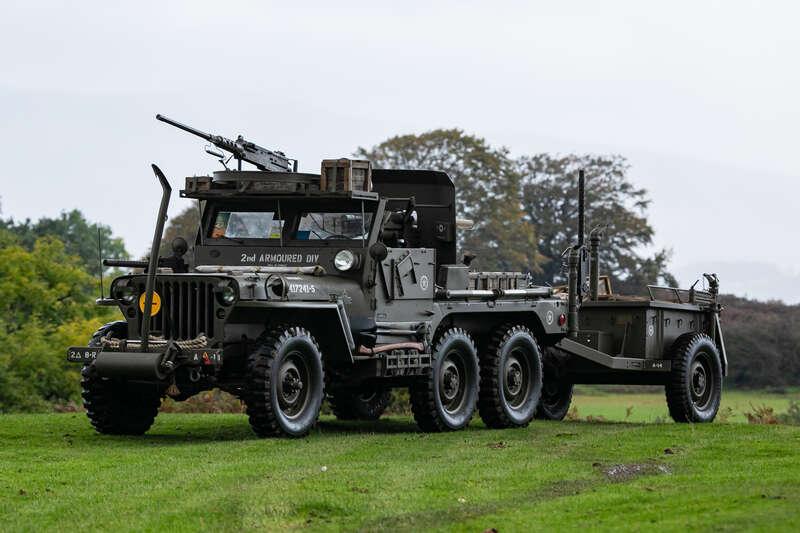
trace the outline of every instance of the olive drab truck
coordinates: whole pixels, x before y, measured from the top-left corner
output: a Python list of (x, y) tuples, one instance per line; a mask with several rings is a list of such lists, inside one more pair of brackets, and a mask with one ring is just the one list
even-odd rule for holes
[(568, 251), (569, 283), (563, 288), (536, 285), (522, 272), (476, 272), (457, 252), (457, 234), (471, 224), (457, 218), (454, 184), (445, 173), (433, 170), (374, 169), (368, 161), (344, 159), (323, 160), (319, 174), (297, 172), (297, 161), (239, 137), (233, 140), (203, 132), (159, 115), (158, 119), (205, 139), (224, 168), (209, 175), (188, 177), (179, 195), (197, 202), (201, 215), (194, 242), (175, 239), (170, 256), (158, 254), (172, 188), (156, 165), (152, 167), (163, 191), (148, 261), (104, 261), (105, 265), (134, 270), (113, 280), (109, 295), (96, 303), (119, 308), (121, 319), (100, 328), (85, 346), (69, 347), (66, 359), (81, 365), (84, 405), (91, 424), (102, 434), (142, 434), (151, 427), (164, 396), (180, 401), (215, 387), (242, 399), (253, 430), (259, 436), (303, 436), (313, 429), (325, 400), (339, 419), (378, 419), (387, 406), (392, 388), (408, 388), (415, 421), (423, 432), (464, 429), (476, 413), (489, 428), (524, 427), (534, 418), (561, 419), (567, 414), (574, 383), (663, 384), (671, 416), (681, 422), (710, 422), (718, 410), (726, 359), (719, 318), (717, 277), (709, 275), (709, 291), (651, 287), (651, 298), (616, 297), (599, 274), (598, 253), (603, 231), (596, 227), (584, 244), (582, 175), (580, 240)]

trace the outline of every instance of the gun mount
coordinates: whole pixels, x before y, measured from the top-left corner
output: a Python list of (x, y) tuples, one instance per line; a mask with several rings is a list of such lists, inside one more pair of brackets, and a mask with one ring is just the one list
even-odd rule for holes
[[(238, 163), (238, 170), (241, 170), (241, 162), (245, 161), (252, 164), (262, 171), (277, 172), (297, 172), (297, 160), (288, 159), (283, 152), (269, 150), (245, 139), (240, 135), (234, 140), (224, 137), (207, 133), (176, 121), (157, 113), (156, 119), (206, 140), (221, 149), (231, 153)], [(224, 167), (228, 169), (226, 163), (231, 159), (225, 160), (223, 154), (211, 150), (207, 148), (206, 152), (219, 158)]]

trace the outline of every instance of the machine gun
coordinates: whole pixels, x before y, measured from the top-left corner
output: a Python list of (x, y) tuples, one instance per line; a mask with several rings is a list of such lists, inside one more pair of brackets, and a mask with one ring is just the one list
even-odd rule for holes
[[(279, 172), (297, 172), (297, 160), (290, 160), (283, 152), (268, 150), (244, 139), (240, 134), (235, 141), (218, 135), (212, 135), (183, 124), (157, 113), (156, 119), (204, 139), (219, 148), (231, 153), (238, 163), (238, 170), (241, 170), (241, 162), (245, 161), (252, 164), (262, 171)], [(207, 147), (205, 152), (220, 158), (220, 162), (227, 168), (226, 162), (222, 153), (214, 151)]]

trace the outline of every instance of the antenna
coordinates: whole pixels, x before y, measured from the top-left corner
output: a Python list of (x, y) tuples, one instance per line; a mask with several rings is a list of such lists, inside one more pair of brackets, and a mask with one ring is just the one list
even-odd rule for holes
[(578, 196), (578, 246), (580, 247), (584, 246), (585, 240), (585, 174), (583, 169), (579, 169)]
[(102, 254), (102, 242), (101, 229), (99, 225), (100, 224), (96, 224), (98, 240), (98, 250), (99, 272), (99, 282), (100, 296), (100, 300), (104, 299), (103, 273)]

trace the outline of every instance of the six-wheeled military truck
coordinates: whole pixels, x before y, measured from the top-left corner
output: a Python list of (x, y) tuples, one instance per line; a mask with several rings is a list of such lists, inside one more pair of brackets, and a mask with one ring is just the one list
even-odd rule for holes
[[(158, 257), (171, 187), (157, 166), (152, 166), (163, 190), (149, 261), (105, 261), (106, 265), (141, 270), (112, 280), (109, 297), (97, 301), (120, 309), (123, 319), (103, 326), (85, 347), (69, 347), (67, 359), (81, 364), (84, 405), (91, 423), (101, 433), (142, 434), (152, 425), (163, 396), (184, 400), (205, 389), (220, 388), (242, 399), (256, 435), (303, 436), (314, 426), (325, 398), (339, 419), (377, 419), (388, 405), (391, 388), (408, 387), (414, 419), (423, 431), (458, 430), (468, 425), (476, 409), (487, 426), (494, 428), (525, 426), (535, 417), (559, 420), (566, 415), (575, 383), (624, 383), (665, 385), (670, 413), (677, 422), (710, 422), (718, 410), (726, 361), (720, 326), (716, 276), (708, 276), (710, 291), (651, 287), (651, 299), (614, 296), (598, 272), (598, 250), (603, 230), (592, 230), (588, 248), (583, 241), (583, 175), (581, 179), (581, 240), (566, 252), (569, 284), (563, 289), (535, 285), (525, 273), (472, 271), (469, 256), (459, 261), (456, 232), (471, 223), (457, 219), (454, 184), (445, 173), (431, 170), (373, 169), (367, 160), (324, 160), (319, 174), (298, 173), (296, 161), (240, 138), (229, 141), (160, 116), (156, 117), (203, 138), (237, 158), (238, 168), (229, 169), (224, 154), (208, 149), (226, 168), (209, 176), (188, 177), (180, 196), (197, 201), (202, 218), (192, 246), (179, 237), (172, 244), (172, 256)], [(242, 171), (242, 160), (257, 167)]]

